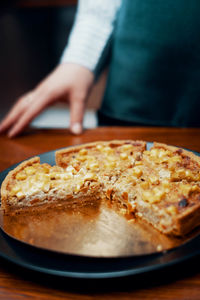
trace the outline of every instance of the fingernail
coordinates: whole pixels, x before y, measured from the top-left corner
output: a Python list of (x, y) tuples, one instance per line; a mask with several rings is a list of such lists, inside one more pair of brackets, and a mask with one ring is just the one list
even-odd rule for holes
[(71, 128), (72, 133), (77, 134), (75, 135), (81, 134), (82, 130), (82, 127), (80, 123), (76, 123), (72, 125)]

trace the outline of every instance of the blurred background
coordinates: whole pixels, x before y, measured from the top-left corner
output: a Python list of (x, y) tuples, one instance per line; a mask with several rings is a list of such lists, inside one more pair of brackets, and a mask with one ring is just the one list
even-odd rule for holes
[[(18, 97), (35, 87), (42, 79), (54, 69), (59, 62), (62, 52), (66, 45), (73, 22), (75, 17), (77, 1), (69, 0), (34, 0), (12, 1), (0, 1), (0, 2), (0, 119), (4, 118), (3, 117)], [(63, 110), (63, 105), (59, 104), (49, 108), (32, 122), (32, 126), (38, 127), (49, 128), (53, 127), (62, 128), (68, 127), (69, 123), (69, 112), (66, 105)], [(106, 78), (105, 72), (99, 79), (90, 96), (84, 121), (84, 127), (88, 128), (92, 128), (96, 126), (96, 117), (95, 113), (99, 106), (104, 89)]]

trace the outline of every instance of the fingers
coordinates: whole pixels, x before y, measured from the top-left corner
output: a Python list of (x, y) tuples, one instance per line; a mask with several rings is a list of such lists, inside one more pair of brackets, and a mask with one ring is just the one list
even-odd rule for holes
[[(93, 83), (94, 77), (93, 73), (86, 68), (73, 64), (63, 64), (58, 67), (32, 91), (20, 99), (2, 122), (0, 125), (0, 132), (9, 131), (8, 136), (13, 137), (20, 133), (44, 108), (53, 103), (62, 99), (69, 103), (71, 112), (70, 113), (70, 128), (73, 134), (80, 134), (82, 130), (83, 115), (85, 107), (85, 101), (88, 95), (88, 93)], [(31, 95), (31, 97), (27, 97), (27, 95)]]
[(0, 125), (0, 133), (2, 133), (8, 130), (17, 120), (23, 113), (27, 107), (30, 103), (32, 99), (32, 94), (30, 93), (26, 95), (19, 99), (7, 115), (3, 120)]
[(83, 124), (83, 118), (85, 107), (85, 97), (82, 98), (74, 96), (70, 97), (69, 101), (70, 105), (70, 128), (71, 132), (77, 135), (82, 133), (83, 127), (82, 122)]
[(63, 77), (57, 71), (53, 72), (45, 79), (32, 91), (28, 93), (18, 100), (14, 106), (1, 123), (0, 126), (0, 133), (10, 130), (8, 133), (9, 137), (13, 137), (20, 133), (32, 120), (35, 116), (36, 117), (48, 104), (55, 102), (57, 97), (58, 99), (60, 94), (62, 95), (63, 90), (62, 85), (60, 88), (60, 82), (63, 83)]
[(48, 104), (48, 101), (44, 99), (41, 99), (37, 98), (39, 99), (35, 99), (30, 103), (32, 104), (26, 107), (26, 108), (20, 116), (20, 117), (12, 127), (8, 134), (10, 136), (8, 137), (13, 137), (17, 135), (22, 132), (25, 127), (40, 113), (41, 113)]

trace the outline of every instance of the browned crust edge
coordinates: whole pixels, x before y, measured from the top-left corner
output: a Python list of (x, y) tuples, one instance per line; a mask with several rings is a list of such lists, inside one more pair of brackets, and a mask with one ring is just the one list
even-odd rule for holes
[(9, 185), (15, 177), (16, 174), (28, 166), (30, 166), (36, 163), (40, 163), (40, 158), (38, 157), (34, 157), (24, 161), (18, 165), (18, 166), (8, 173), (2, 184), (1, 189), (1, 209), (6, 211), (9, 210), (9, 205), (7, 204), (8, 194), (9, 192), (8, 187)]
[(100, 206), (100, 198), (97, 198), (96, 195), (92, 194), (90, 196), (86, 195), (81, 195), (80, 198), (75, 198), (72, 196), (74, 195), (68, 196), (67, 201), (65, 200), (60, 201), (60, 199), (59, 199), (54, 202), (33, 206), (15, 207), (11, 207), (9, 210), (5, 211), (4, 215), (12, 216), (19, 215), (29, 215), (45, 213), (50, 210), (54, 211), (63, 209), (67, 209), (70, 211), (74, 212), (81, 208), (85, 206), (90, 206), (91, 208), (91, 202), (94, 208)]
[(194, 229), (200, 225), (200, 203), (199, 203), (192, 207), (183, 214), (177, 218), (176, 223), (176, 225), (171, 232), (168, 233), (170, 234), (175, 234), (173, 235), (183, 236), (189, 233)]

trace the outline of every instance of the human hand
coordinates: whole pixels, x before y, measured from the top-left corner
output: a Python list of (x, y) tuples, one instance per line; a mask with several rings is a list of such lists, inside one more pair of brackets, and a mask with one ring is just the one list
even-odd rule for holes
[(73, 134), (80, 134), (82, 131), (82, 125), (86, 101), (90, 90), (94, 81), (94, 74), (86, 68), (73, 63), (66, 63), (60, 65), (46, 78), (34, 89), (18, 99), (12, 108), (0, 124), (0, 133), (7, 132), (9, 137), (13, 137), (21, 133), (28, 124), (40, 113), (48, 106), (59, 101), (64, 101), (68, 103), (70, 108), (70, 129)]

